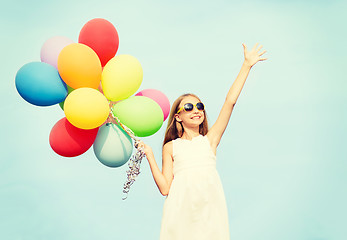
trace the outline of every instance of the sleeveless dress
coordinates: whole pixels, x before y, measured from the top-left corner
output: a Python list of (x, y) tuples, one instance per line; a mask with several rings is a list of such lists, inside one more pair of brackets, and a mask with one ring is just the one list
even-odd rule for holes
[(200, 135), (190, 140), (186, 140), (180, 138), (173, 140), (173, 170), (174, 178), (171, 185), (169, 193), (164, 203), (160, 235), (160, 240), (230, 240), (227, 207), (223, 189), (219, 175), (216, 169), (216, 157), (211, 148), (207, 136)]

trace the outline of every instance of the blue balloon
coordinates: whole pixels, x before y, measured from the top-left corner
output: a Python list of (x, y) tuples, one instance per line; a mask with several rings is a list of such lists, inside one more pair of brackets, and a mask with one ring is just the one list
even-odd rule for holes
[(67, 89), (66, 85), (62, 80), (56, 68), (49, 64), (42, 62), (32, 62), (26, 64), (18, 70), (15, 79), (16, 88), (21, 97), (28, 102), (34, 105), (41, 106), (50, 106), (62, 102), (66, 98), (67, 94)]
[(100, 162), (105, 165), (109, 167), (119, 167), (125, 164), (130, 158), (132, 153), (133, 147), (131, 138), (122, 128), (115, 124), (105, 124), (99, 128), (98, 133), (94, 142), (93, 147), (95, 155)]

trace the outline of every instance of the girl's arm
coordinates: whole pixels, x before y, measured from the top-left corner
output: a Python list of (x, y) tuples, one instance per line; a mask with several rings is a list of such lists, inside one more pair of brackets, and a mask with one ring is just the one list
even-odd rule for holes
[(250, 71), (253, 65), (260, 61), (266, 60), (266, 58), (260, 58), (266, 51), (258, 52), (261, 50), (262, 46), (255, 45), (251, 51), (248, 51), (246, 46), (243, 43), (244, 51), (244, 55), (245, 59), (242, 66), (240, 71), (234, 82), (229, 90), (219, 115), (215, 123), (211, 128), (207, 134), (209, 140), (213, 149), (215, 151), (227, 126), (232, 112), (238, 98)]
[(147, 145), (142, 142), (140, 142), (139, 147), (143, 148), (150, 166), (153, 177), (158, 188), (162, 195), (164, 196), (168, 195), (173, 178), (173, 170), (172, 147), (172, 142), (170, 142), (166, 143), (163, 147), (162, 156), (162, 173), (160, 170), (155, 160), (153, 152), (150, 146)]

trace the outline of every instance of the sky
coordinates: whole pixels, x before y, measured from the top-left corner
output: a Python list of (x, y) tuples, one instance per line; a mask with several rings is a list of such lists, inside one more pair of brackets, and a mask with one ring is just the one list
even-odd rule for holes
[[(159, 239), (162, 208), (165, 199), (155, 185), (147, 160), (143, 158), (140, 175), (132, 187), (127, 200), (123, 201), (122, 187), (126, 179), (127, 164), (117, 168), (109, 168), (99, 162), (90, 148), (85, 154), (74, 158), (64, 158), (54, 153), (48, 142), (49, 133), (56, 122), (65, 116), (59, 106), (39, 107), (30, 104), (20, 97), (15, 87), (15, 74), (25, 63), (40, 60), (40, 49), (45, 41), (54, 36), (65, 36), (77, 42), (80, 30), (87, 21), (96, 18), (103, 18), (111, 22), (118, 31), (120, 42), (117, 54), (129, 54), (136, 57), (142, 65), (144, 76), (139, 90), (153, 88), (162, 91), (172, 103), (179, 95), (189, 92), (197, 94), (205, 104), (210, 125), (216, 120), (228, 90), (237, 76), (243, 61), (243, 42), (250, 48), (258, 42), (264, 46), (268, 60), (256, 64), (252, 69), (234, 108), (228, 127), (217, 150), (217, 169), (221, 178), (227, 202), (231, 240), (342, 240), (346, 238), (347, 206), (347, 162), (346, 140), (347, 128), (347, 86), (345, 74), (347, 29), (346, 2), (341, 0), (321, 1), (260, 1), (256, 0), (232, 1), (137, 1), (60, 1), (22, 0), (3, 3), (0, 12), (1, 39), (0, 82), (1, 131), (0, 184), (0, 238), (8, 240), (78, 239), (82, 240), (101, 239)], [(153, 148), (157, 163), (161, 168), (161, 149), (166, 122), (156, 134), (142, 139)]]

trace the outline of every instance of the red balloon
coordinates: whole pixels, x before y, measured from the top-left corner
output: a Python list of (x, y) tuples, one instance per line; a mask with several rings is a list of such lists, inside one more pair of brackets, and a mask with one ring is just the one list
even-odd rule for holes
[(94, 142), (98, 132), (99, 128), (91, 129), (87, 130), (78, 128), (74, 126), (64, 117), (55, 124), (52, 129), (50, 133), (49, 140), (51, 148), (58, 154), (65, 157), (74, 157), (82, 154), (88, 150)]
[(79, 38), (78, 42), (84, 44), (88, 46), (94, 50), (98, 56), (101, 62), (103, 67), (110, 59), (114, 57), (118, 49), (119, 43), (119, 39), (117, 31), (113, 24), (108, 21), (104, 19), (99, 18), (95, 18), (87, 22), (80, 31)]

